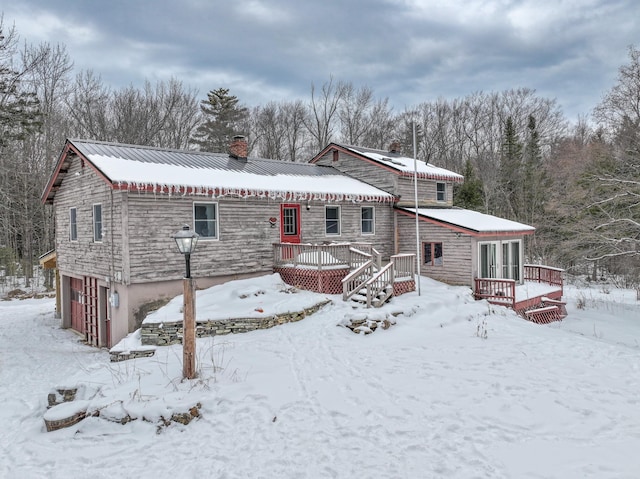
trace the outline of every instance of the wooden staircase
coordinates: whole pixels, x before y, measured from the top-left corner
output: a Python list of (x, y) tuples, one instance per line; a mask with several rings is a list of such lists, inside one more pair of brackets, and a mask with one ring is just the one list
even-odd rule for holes
[[(342, 280), (343, 288), (343, 301), (349, 300), (367, 307), (382, 307), (394, 294), (394, 283), (399, 273), (403, 275), (413, 274), (414, 261), (415, 255), (396, 255), (391, 257), (391, 261), (381, 268), (380, 253), (373, 249), (373, 253), (369, 258), (363, 257), (363, 262)], [(364, 253), (355, 250), (354, 253)]]
[(527, 310), (522, 312), (521, 316), (530, 321), (540, 324), (548, 324), (555, 321), (560, 321), (567, 316), (566, 308), (566, 304), (565, 302), (548, 298), (542, 298), (542, 303), (541, 307)]

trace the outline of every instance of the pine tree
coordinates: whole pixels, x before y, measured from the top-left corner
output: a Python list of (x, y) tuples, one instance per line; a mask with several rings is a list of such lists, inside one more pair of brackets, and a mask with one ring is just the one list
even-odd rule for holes
[(249, 112), (247, 108), (240, 105), (237, 97), (229, 94), (229, 88), (220, 88), (208, 92), (206, 100), (201, 101), (201, 110), (205, 120), (198, 128), (194, 136), (193, 143), (197, 144), (202, 151), (217, 152), (225, 152), (233, 137), (237, 135), (248, 135), (248, 126)]
[[(38, 132), (42, 124), (42, 115), (36, 93), (26, 87), (23, 81), (25, 74), (34, 65), (23, 65), (23, 71), (16, 71), (13, 66), (18, 38), (13, 28), (4, 34), (1, 14), (0, 17), (0, 198), (2, 206), (0, 210), (0, 247), (2, 251), (2, 258), (7, 258), (11, 261), (22, 261), (23, 273), (28, 279), (31, 275), (34, 230), (38, 227), (33, 224), (40, 206), (37, 195), (41, 192), (41, 186), (34, 196), (32, 188), (39, 179), (31, 169), (32, 163), (25, 162), (25, 158), (28, 154), (27, 139)], [(16, 265), (0, 264), (1, 269), (12, 271)]]
[(484, 197), (482, 181), (477, 177), (474, 167), (470, 160), (467, 160), (465, 164), (465, 168), (463, 174), (465, 179), (464, 183), (458, 186), (454, 187), (454, 205), (460, 207), (477, 211), (482, 211), (484, 207)]
[(500, 175), (499, 185), (502, 195), (501, 201), (497, 209), (502, 216), (513, 219), (517, 219), (520, 206), (519, 202), (520, 198), (522, 152), (523, 148), (515, 128), (512, 117), (507, 117), (503, 136), (504, 138), (501, 151), (499, 177)]
[(520, 201), (521, 207), (519, 212), (518, 219), (526, 223), (537, 226), (540, 220), (544, 215), (545, 200), (548, 195), (548, 178), (544, 167), (535, 117), (530, 114), (527, 127), (528, 137), (524, 150), (522, 182), (522, 188), (523, 194)]

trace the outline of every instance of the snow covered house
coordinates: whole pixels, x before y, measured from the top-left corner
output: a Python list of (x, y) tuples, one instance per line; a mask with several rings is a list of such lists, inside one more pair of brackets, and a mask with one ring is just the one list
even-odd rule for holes
[(55, 206), (56, 260), (61, 282), (61, 313), (63, 325), (83, 333), (91, 344), (111, 346), (138, 326), (154, 301), (172, 297), (183, 291), (184, 259), (171, 238), (186, 222), (201, 236), (196, 251), (192, 256), (192, 274), (202, 288), (230, 280), (274, 272), (274, 243), (366, 242), (388, 259), (393, 253), (393, 195), (328, 167), (251, 158), (247, 158), (247, 142), (239, 137), (230, 146), (229, 155), (170, 150), (93, 141), (67, 140), (43, 195), (43, 201)]
[[(247, 140), (236, 136), (227, 154), (163, 149), (84, 140), (67, 140), (43, 195), (43, 201), (54, 206), (56, 235), (55, 253), (60, 282), (62, 324), (83, 334), (90, 344), (109, 347), (137, 328), (153, 306), (182, 292), (184, 260), (171, 237), (186, 223), (201, 236), (190, 266), (200, 288), (250, 276), (279, 272), (288, 283), (324, 292), (342, 293), (345, 299), (359, 292), (363, 284), (380, 289), (370, 294), (381, 299), (413, 289), (416, 246), (419, 242), (422, 273), (449, 283), (470, 285), (478, 296), (501, 302), (515, 300), (515, 285), (526, 279), (521, 238), (534, 232), (532, 227), (452, 207), (454, 183), (463, 181), (462, 175), (418, 161), (415, 174), (413, 159), (403, 156), (395, 144), (386, 152), (331, 143), (307, 164), (293, 163), (247, 157)], [(418, 210), (414, 201), (414, 173), (418, 179)], [(419, 226), (419, 241), (416, 241), (416, 222)]]
[[(532, 226), (469, 210), (453, 207), (453, 186), (465, 179), (459, 174), (403, 155), (397, 143), (391, 145), (388, 151), (331, 143), (312, 159), (311, 163), (330, 166), (388, 192), (396, 197), (393, 234), (395, 254), (414, 252), (419, 248), (421, 274), (449, 284), (469, 285), (478, 299), (483, 298), (495, 303), (507, 305), (522, 313), (543, 304), (542, 297), (550, 304), (562, 297), (562, 270), (542, 266), (524, 264), (524, 237), (533, 234), (535, 230)], [(533, 283), (543, 285), (534, 287)]]

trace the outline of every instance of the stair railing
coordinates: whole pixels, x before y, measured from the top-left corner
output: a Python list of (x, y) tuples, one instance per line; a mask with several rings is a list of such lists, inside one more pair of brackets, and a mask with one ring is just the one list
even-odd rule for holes
[(343, 291), (343, 300), (346, 301), (363, 288), (366, 283), (373, 276), (373, 262), (370, 260), (367, 261), (351, 272), (344, 278), (342, 279)]
[(381, 307), (393, 294), (394, 272), (394, 263), (390, 262), (367, 281), (365, 285), (367, 290), (367, 307)]

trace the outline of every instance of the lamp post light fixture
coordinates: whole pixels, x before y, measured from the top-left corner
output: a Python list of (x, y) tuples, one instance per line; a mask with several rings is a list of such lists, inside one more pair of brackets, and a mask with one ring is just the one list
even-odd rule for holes
[(185, 257), (186, 269), (186, 273), (183, 279), (184, 294), (183, 311), (183, 378), (189, 379), (193, 379), (195, 375), (195, 304), (194, 283), (191, 277), (190, 264), (190, 256), (194, 251), (198, 241), (199, 235), (191, 230), (188, 225), (184, 225), (182, 229), (172, 236), (176, 242), (178, 249)]

